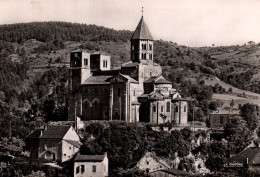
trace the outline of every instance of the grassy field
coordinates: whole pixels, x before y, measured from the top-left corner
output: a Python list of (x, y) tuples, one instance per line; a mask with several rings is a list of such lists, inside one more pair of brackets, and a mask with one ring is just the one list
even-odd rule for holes
[(228, 84), (219, 80), (218, 78), (211, 76), (207, 77), (202, 78), (205, 80), (205, 85), (209, 85), (214, 86), (215, 84), (219, 84), (220, 85), (227, 90), (230, 88), (232, 88), (232, 93), (218, 94), (213, 94), (213, 99), (222, 101), (225, 103), (231, 103), (229, 102), (233, 99), (236, 105), (236, 106), (240, 104), (242, 105), (246, 103), (250, 103), (259, 105), (260, 107), (260, 94), (255, 93), (248, 91), (240, 89), (239, 89)]

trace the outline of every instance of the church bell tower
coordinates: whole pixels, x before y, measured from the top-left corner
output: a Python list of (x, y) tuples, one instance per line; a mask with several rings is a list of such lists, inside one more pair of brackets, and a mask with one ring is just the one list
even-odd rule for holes
[(153, 60), (153, 38), (144, 20), (143, 14), (141, 18), (141, 19), (131, 39), (131, 58), (132, 62), (140, 62), (140, 60)]

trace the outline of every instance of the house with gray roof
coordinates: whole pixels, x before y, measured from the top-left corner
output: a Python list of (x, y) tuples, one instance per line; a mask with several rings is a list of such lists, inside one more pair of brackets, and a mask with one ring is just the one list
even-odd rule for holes
[(226, 160), (224, 163), (224, 167), (227, 168), (254, 168), (259, 169), (260, 167), (260, 148), (259, 146), (257, 147), (250, 147), (239, 153)]
[(78, 135), (72, 126), (54, 125), (48, 125), (43, 128), (38, 129), (34, 131), (25, 138), (26, 145), (27, 151), (28, 149), (31, 153), (31, 157), (34, 159), (45, 159), (51, 161), (59, 162), (63, 162), (68, 160), (77, 152), (78, 152), (81, 145), (79, 136)]
[(105, 155), (85, 155), (77, 154), (77, 155), (74, 160), (74, 177), (108, 177), (109, 175), (109, 167), (108, 165), (109, 161), (107, 157), (107, 153), (103, 154)]

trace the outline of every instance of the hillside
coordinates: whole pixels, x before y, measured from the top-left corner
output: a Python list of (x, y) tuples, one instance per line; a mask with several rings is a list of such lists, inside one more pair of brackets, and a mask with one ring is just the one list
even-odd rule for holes
[[(99, 51), (111, 55), (113, 68), (118, 67), (123, 63), (130, 60), (130, 40), (132, 32), (124, 30), (118, 31), (93, 25), (77, 24), (61, 22), (36, 22), (30, 23), (7, 25), (0, 26), (0, 42), (1, 74), (0, 78), (1, 84), (0, 88), (2, 97), (0, 99), (13, 107), (26, 111), (34, 104), (38, 105), (34, 111), (43, 111), (51, 106), (51, 110), (56, 111), (58, 115), (61, 108), (64, 112), (64, 108), (56, 105), (63, 105), (66, 99), (67, 68), (69, 65), (69, 52), (75, 49), (81, 48), (90, 52), (95, 52)], [(212, 89), (217, 82), (225, 89), (225, 92), (212, 94), (214, 99), (217, 97), (222, 100), (235, 98), (242, 103), (249, 102), (258, 103), (257, 98), (260, 98), (258, 94), (252, 92), (260, 93), (259, 81), (260, 69), (259, 58), (260, 46), (255, 44), (239, 46), (191, 48), (192, 47), (182, 46), (170, 41), (156, 40), (154, 43), (154, 58), (155, 62), (160, 63), (163, 68), (163, 75), (169, 80), (173, 82), (174, 87), (178, 89), (183, 96), (197, 98), (201, 107), (204, 103), (203, 100), (207, 99), (211, 99)], [(218, 78), (222, 81), (212, 81), (207, 78)], [(204, 115), (208, 115), (208, 110), (204, 109)], [(227, 91), (231, 87), (232, 93)], [(205, 86), (201, 83), (205, 81)], [(207, 105), (211, 102), (206, 101)]]

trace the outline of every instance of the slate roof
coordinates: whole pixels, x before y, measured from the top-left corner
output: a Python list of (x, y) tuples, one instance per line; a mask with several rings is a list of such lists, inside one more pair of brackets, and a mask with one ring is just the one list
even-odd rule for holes
[(121, 66), (123, 67), (136, 67), (140, 64), (138, 63), (126, 63)]
[(71, 52), (71, 53), (82, 52), (88, 52), (85, 50), (81, 49), (77, 49), (72, 51)]
[(65, 141), (78, 148), (82, 147), (80, 146), (82, 145), (78, 142), (73, 140), (65, 140)]
[(154, 76), (156, 77), (151, 77), (143, 83), (147, 83), (162, 84), (173, 84), (171, 82), (167, 80), (162, 76)]
[(137, 83), (138, 85), (139, 82), (132, 78), (128, 75), (119, 74), (121, 75), (131, 82), (132, 83)]
[(251, 147), (247, 149), (226, 160), (225, 163), (225, 164), (232, 163), (239, 163), (246, 164), (248, 159), (249, 166), (250, 165), (255, 165), (260, 164), (260, 147)]
[(120, 70), (120, 67), (119, 69), (115, 69), (102, 71), (103, 70), (97, 70), (93, 71), (93, 76), (102, 76), (100, 75), (114, 76), (118, 74), (119, 74)]
[(34, 131), (27, 136), (26, 135), (26, 139), (36, 138), (40, 137), (41, 133), (42, 130), (43, 132), (43, 129), (38, 129)]
[(110, 79), (114, 76), (106, 75), (99, 75), (97, 76), (91, 76), (81, 85), (88, 85), (103, 84), (110, 84)]
[(172, 100), (177, 101), (188, 101), (188, 99), (183, 98), (179, 97), (177, 97)]
[(160, 100), (164, 98), (164, 97), (165, 96), (160, 93), (156, 92), (151, 92), (148, 96), (149, 100), (150, 99)]
[(143, 15), (136, 29), (135, 30), (135, 31), (132, 36), (131, 40), (140, 39), (154, 40), (148, 28), (148, 27), (145, 22), (143, 18)]
[(178, 176), (190, 176), (191, 174), (187, 172), (182, 171), (177, 169), (159, 169), (161, 170), (157, 170), (150, 173), (154, 173), (160, 171), (170, 174)]
[(104, 160), (105, 156), (106, 155), (82, 155), (78, 154), (75, 159), (74, 162), (102, 162)]
[(54, 125), (48, 125), (47, 129), (45, 130), (40, 138), (56, 139), (62, 139), (71, 127), (72, 126), (68, 126)]
[(212, 114), (225, 114), (230, 115), (231, 114), (238, 115), (239, 114), (239, 110), (233, 109), (233, 112), (231, 109), (229, 110), (230, 109), (218, 108), (217, 111), (214, 111), (210, 114), (214, 115)]

